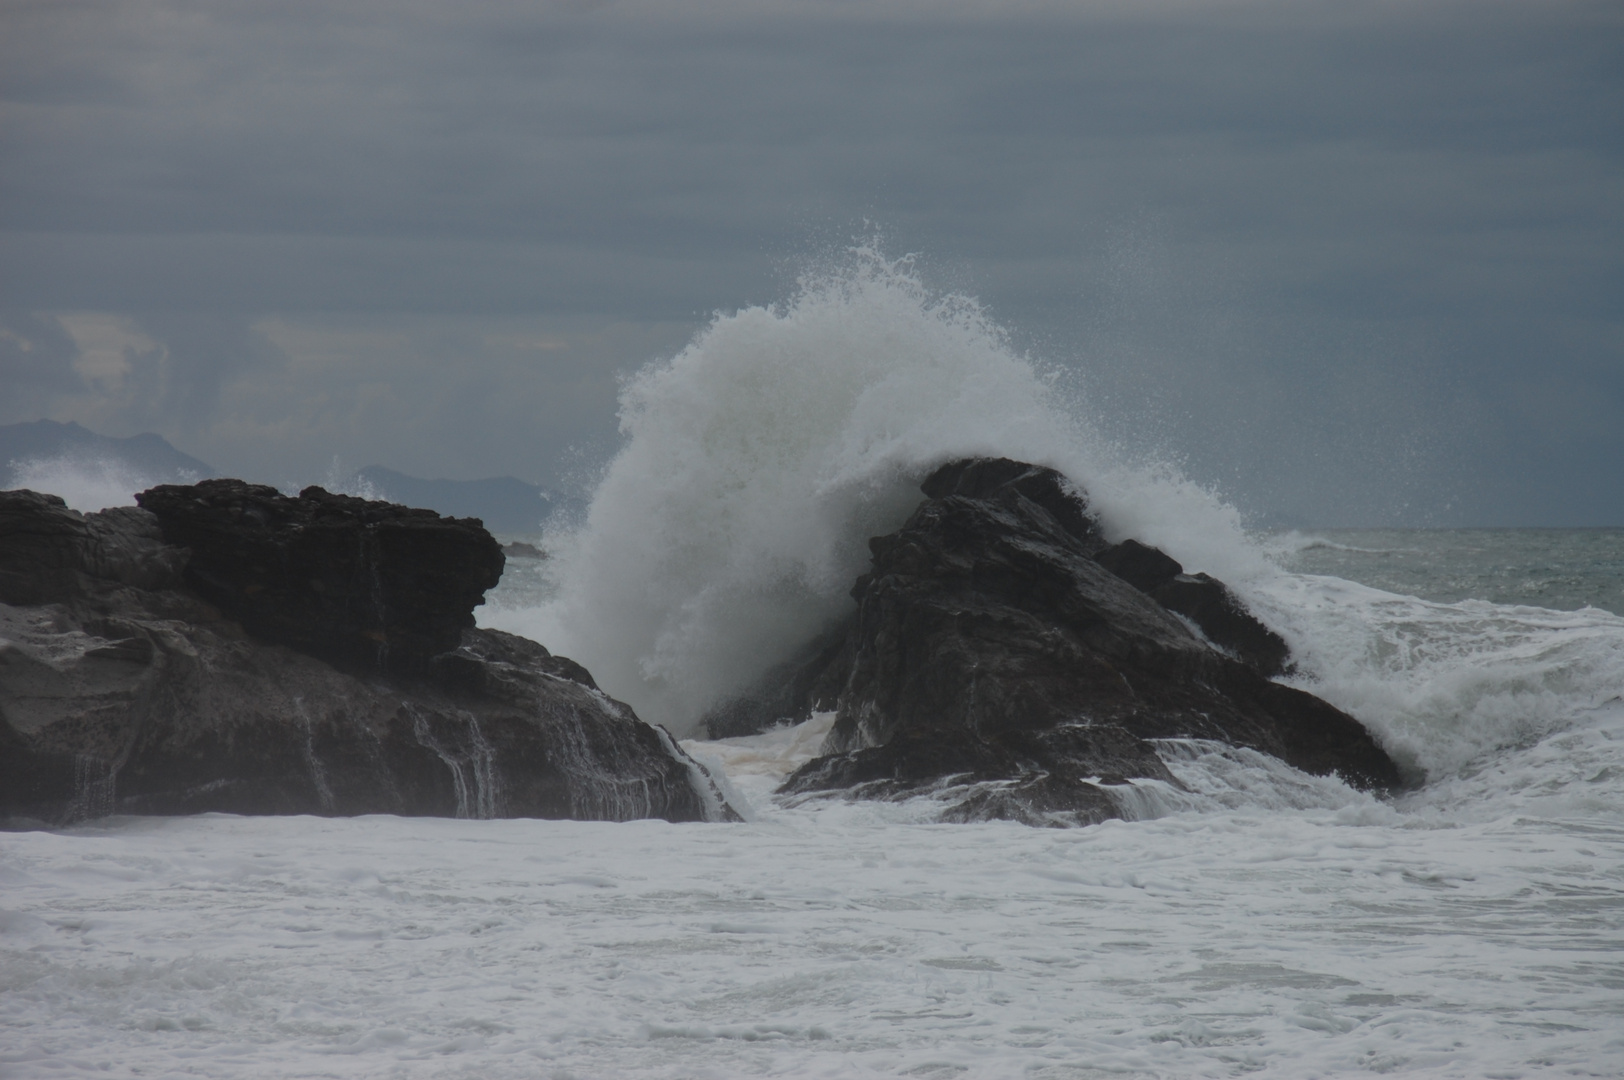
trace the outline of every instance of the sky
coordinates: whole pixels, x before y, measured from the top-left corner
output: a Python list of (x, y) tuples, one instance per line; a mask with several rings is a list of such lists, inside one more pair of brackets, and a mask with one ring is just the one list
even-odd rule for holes
[(615, 445), (617, 378), (681, 348), (713, 313), (783, 299), (806, 264), (877, 230), (889, 252), (917, 252), (927, 282), (978, 296), (1023, 350), (1070, 373), (1089, 411), (1130, 451), (1171, 457), (1265, 525), (1624, 525), (1624, 6), (1614, 2), (1143, 2), (445, 0), (0, 0), (0, 424), (49, 417), (117, 436), (153, 431), (226, 473), (282, 484), (376, 462), (417, 476), (583, 484)]

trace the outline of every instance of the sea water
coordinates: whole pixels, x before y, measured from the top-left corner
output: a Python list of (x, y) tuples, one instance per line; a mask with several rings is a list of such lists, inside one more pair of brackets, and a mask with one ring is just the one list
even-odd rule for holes
[[(673, 730), (727, 779), (749, 821), (690, 825), (368, 818), (116, 818), (56, 831), (0, 833), (0, 1076), (439, 1077), (1010, 1077), (1617, 1076), (1624, 1072), (1624, 530), (1249, 534), (1234, 508), (1165, 467), (1121, 463), (1089, 438), (1087, 417), (967, 299), (932, 295), (908, 269), (869, 253), (777, 306), (720, 317), (685, 350), (627, 384), (623, 447), (576, 532), (538, 538), (550, 558), (514, 564), (480, 621), (526, 633), (588, 664), (605, 688)], [(938, 800), (878, 803), (773, 796), (778, 781), (817, 752), (831, 717), (719, 744), (695, 738), (698, 713), (841, 612), (870, 536), (893, 528), (917, 502), (920, 471), (962, 453), (1003, 453), (1059, 466), (1086, 488), (1108, 534), (1139, 537), (1228, 582), (1293, 646), (1298, 684), (1359, 717), (1405, 768), (1415, 787), (1381, 797), (1216, 744), (1169, 739), (1160, 748), (1186, 790), (1145, 782), (1123, 789), (1123, 820), (1075, 830), (935, 823)]]
[(1390, 592), (1446, 602), (1480, 599), (1497, 604), (1571, 610), (1591, 606), (1624, 615), (1624, 528), (1559, 529), (1478, 529), (1339, 529), (1308, 533), (1297, 531), (1261, 535), (1258, 540), (1285, 568), (1304, 573), (1348, 578)]

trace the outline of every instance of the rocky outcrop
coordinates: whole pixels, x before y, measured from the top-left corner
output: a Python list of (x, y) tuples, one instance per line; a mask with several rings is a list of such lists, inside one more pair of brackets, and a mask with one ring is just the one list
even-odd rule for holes
[(185, 583), (261, 640), (283, 644), (348, 670), (415, 676), (424, 674), (431, 658), (458, 645), (464, 630), (474, 627), (473, 610), (502, 577), (503, 550), (477, 519), (444, 518), (434, 512), (335, 494), (313, 486), (292, 499), (269, 487), (223, 478), (186, 486), (162, 485), (136, 495), (139, 506), (156, 516), (165, 541), (191, 553), (185, 569)]
[[(1214, 643), (1219, 634), (1205, 629), (1214, 612), (1191, 603), (1198, 614), (1175, 614), (1185, 580), (1177, 563), (1151, 548), (1111, 546), (1099, 535), (1083, 494), (1055, 471), (1005, 460), (974, 459), (945, 466), (922, 485), (927, 498), (898, 532), (872, 540), (873, 566), (852, 589), (858, 610), (843, 635), (784, 681), (790, 705), (805, 707), (812, 696), (793, 688), (819, 686), (819, 703), (838, 711), (823, 753), (786, 781), (785, 793), (846, 791), (866, 797), (899, 798), (953, 786), (964, 794), (945, 815), (950, 820), (1009, 818), (1042, 824), (1093, 822), (1118, 813), (1109, 789), (1135, 778), (1177, 783), (1156, 751), (1155, 739), (1201, 738), (1257, 749), (1313, 774), (1336, 773), (1360, 787), (1392, 787), (1401, 779), (1394, 764), (1356, 721), (1308, 693), (1277, 683)], [(1256, 621), (1221, 583), (1187, 579), (1216, 586), (1222, 617)]]
[(80, 516), (49, 495), (0, 491), (0, 817), (65, 822), (111, 813), (394, 814), (487, 817), (702, 820), (735, 817), (708, 776), (666, 735), (599, 691), (584, 668), (523, 638), (473, 627), (472, 608), (500, 572), (500, 550), (476, 523), (308, 490), (295, 499), (232, 480), (146, 492), (142, 500), (160, 510), (125, 508)]
[(1208, 640), (1269, 678), (1286, 672), (1290, 656), (1286, 642), (1247, 611), (1244, 604), (1223, 583), (1204, 573), (1185, 574), (1182, 565), (1159, 550), (1129, 539), (1095, 554), (1096, 561), (1170, 610), (1190, 619)]
[(99, 596), (125, 586), (152, 591), (179, 587), (187, 553), (164, 544), (155, 519), (134, 508), (116, 508), (85, 517), (67, 508), (62, 498), (25, 491), (0, 491), (0, 603), (29, 606)]

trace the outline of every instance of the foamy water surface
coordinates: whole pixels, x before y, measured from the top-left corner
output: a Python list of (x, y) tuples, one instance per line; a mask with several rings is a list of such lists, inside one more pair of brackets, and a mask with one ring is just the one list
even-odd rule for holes
[(70, 830), (0, 836), (0, 1068), (5, 1075), (641, 1077), (850, 1076), (1304, 1076), (1376, 1073), (1440, 1076), (1615, 1076), (1623, 1056), (1624, 827), (1615, 812), (1576, 814), (1574, 789), (1604, 785), (1616, 801), (1624, 711), (1614, 709), (1583, 732), (1612, 747), (1611, 780), (1568, 773), (1563, 735), (1502, 760), (1501, 770), (1563, 802), (1558, 817), (1523, 804), (1502, 815), (1470, 784), (1389, 804), (1344, 791), (1339, 808), (1294, 809), (1251, 803), (1075, 830), (921, 824), (931, 807), (819, 801), (776, 807), (765, 792), (809, 747), (789, 731), (711, 749), (755, 806), (754, 822), (728, 825), (300, 818), (122, 819)]

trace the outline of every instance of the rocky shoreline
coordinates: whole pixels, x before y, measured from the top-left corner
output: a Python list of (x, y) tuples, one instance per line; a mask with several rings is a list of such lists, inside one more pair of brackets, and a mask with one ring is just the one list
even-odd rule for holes
[[(307, 489), (296, 498), (238, 480), (148, 489), (135, 506), (80, 516), (53, 496), (0, 491), (0, 818), (61, 824), (113, 813), (365, 814), (738, 821), (718, 782), (665, 732), (601, 692), (583, 667), (519, 636), (476, 628), (472, 611), (501, 577), (505, 552), (477, 521)], [(1124, 787), (1147, 780), (1179, 787), (1158, 746), (1168, 740), (1206, 740), (1269, 754), (1301, 770), (1380, 790), (1404, 783), (1397, 766), (1353, 717), (1275, 678), (1291, 668), (1288, 645), (1223, 584), (1134, 539), (1107, 542), (1082, 490), (1052, 468), (980, 457), (944, 464), (922, 482), (923, 501), (898, 531), (871, 540), (872, 566), (852, 587), (853, 613), (703, 721), (715, 739), (836, 713), (820, 754), (786, 779), (780, 795), (897, 800), (934, 794), (947, 821), (1009, 819), (1036, 825), (1082, 825), (1122, 815)]]
[(474, 628), (473, 609), (501, 576), (503, 552), (478, 522), (307, 489), (296, 498), (237, 480), (213, 480), (143, 492), (140, 506), (80, 516), (56, 497), (23, 491), (0, 492), (0, 817), (60, 824), (114, 813), (367, 814), (692, 821), (737, 819), (709, 775), (664, 733), (600, 691), (583, 667), (521, 637)]

